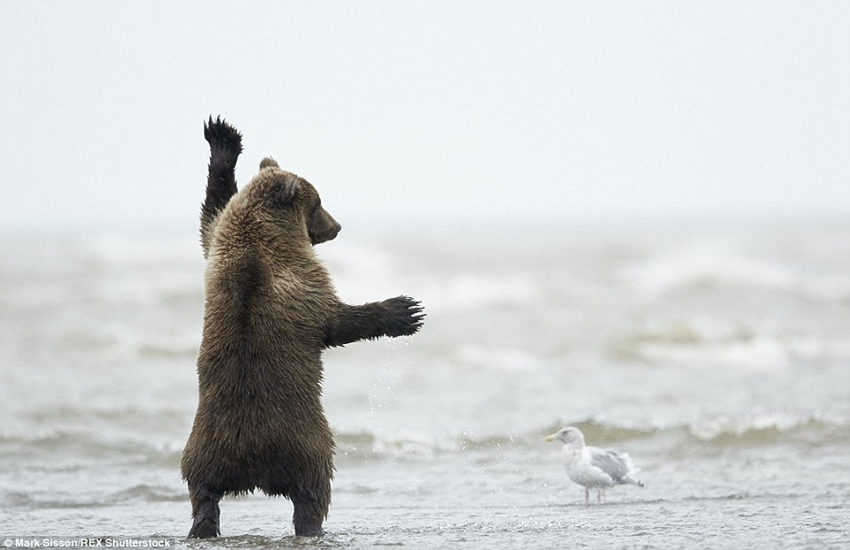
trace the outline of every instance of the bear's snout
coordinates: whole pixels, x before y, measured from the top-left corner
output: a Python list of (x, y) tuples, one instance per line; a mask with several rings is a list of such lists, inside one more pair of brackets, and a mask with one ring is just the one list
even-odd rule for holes
[(341, 231), (342, 227), (338, 222), (331, 218), (331, 224), (327, 232), (327, 238), (321, 242), (333, 240), (338, 234)]
[(308, 232), (310, 236), (311, 242), (314, 245), (333, 240), (338, 234), (342, 227), (334, 218), (322, 208), (311, 221), (308, 227)]

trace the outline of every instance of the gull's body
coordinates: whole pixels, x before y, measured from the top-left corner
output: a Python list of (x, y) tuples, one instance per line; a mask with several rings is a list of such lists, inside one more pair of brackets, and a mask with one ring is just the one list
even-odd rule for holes
[(546, 438), (546, 441), (558, 440), (563, 443), (561, 454), (567, 476), (574, 482), (585, 487), (585, 502), (589, 503), (589, 494), (590, 488), (596, 488), (598, 503), (603, 501), (606, 488), (622, 484), (632, 484), (643, 487), (643, 483), (634, 477), (635, 469), (628, 454), (585, 445), (584, 437), (581, 431), (574, 427), (565, 427)]

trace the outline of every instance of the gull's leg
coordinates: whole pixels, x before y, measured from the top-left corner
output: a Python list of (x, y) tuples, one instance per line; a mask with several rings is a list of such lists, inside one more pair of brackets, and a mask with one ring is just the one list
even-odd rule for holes
[(586, 505), (589, 504), (589, 487), (586, 487), (585, 490), (585, 503)]

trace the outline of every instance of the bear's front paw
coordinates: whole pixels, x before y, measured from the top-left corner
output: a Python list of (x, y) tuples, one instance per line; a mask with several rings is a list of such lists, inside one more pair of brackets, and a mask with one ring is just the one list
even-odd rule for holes
[(204, 136), (211, 148), (227, 151), (237, 155), (242, 152), (242, 146), (241, 142), (242, 138), (241, 134), (235, 128), (219, 117), (213, 120), (211, 116), (204, 126)]
[(386, 336), (394, 337), (414, 334), (421, 328), (425, 314), (423, 312), (419, 301), (406, 296), (398, 296), (400, 297), (391, 298), (383, 302), (386, 312), (386, 320), (384, 329)]

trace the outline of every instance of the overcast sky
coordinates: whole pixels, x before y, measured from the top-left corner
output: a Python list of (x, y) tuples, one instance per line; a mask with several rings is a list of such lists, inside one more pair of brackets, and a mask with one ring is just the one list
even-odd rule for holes
[(0, 19), (0, 227), (111, 226), (146, 221), (167, 226), (195, 225), (204, 190), (208, 149), (201, 130), (206, 116), (222, 114), (243, 132), (245, 149), (238, 170), (239, 184), (247, 184), (266, 154), (317, 185), (326, 206), (345, 225), (348, 219), (396, 219), (403, 214), (429, 221), (458, 218), (517, 220), (555, 217), (563, 220), (789, 216), (850, 217), (850, 1), (806, 1), (507, 2), (303, 1), (1, 1)]

